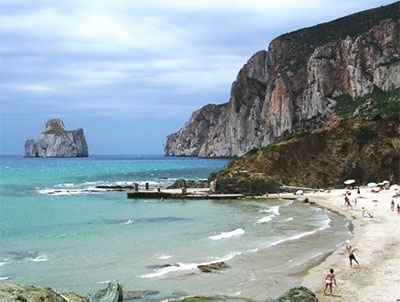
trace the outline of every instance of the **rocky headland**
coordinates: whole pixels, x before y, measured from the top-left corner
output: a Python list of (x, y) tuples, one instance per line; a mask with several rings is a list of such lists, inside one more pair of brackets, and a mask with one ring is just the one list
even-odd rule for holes
[(399, 2), (362, 12), (329, 22), (282, 35), (271, 42), (267, 50), (262, 50), (254, 54), (242, 68), (232, 85), (229, 103), (218, 105), (210, 104), (193, 113), (189, 121), (177, 132), (166, 137), (164, 144), (164, 153), (168, 156), (231, 157), (241, 156), (254, 148), (261, 148), (302, 131), (310, 131), (321, 128), (336, 107), (353, 103), (374, 92), (391, 93), (400, 87), (400, 59), (399, 24), (398, 20)]
[(89, 157), (88, 148), (84, 134), (83, 129), (80, 129), (68, 131), (65, 129), (64, 124), (60, 119), (51, 119), (45, 123), (45, 129), (40, 133), (37, 142), (31, 138), (25, 142), (25, 151), (24, 153), (25, 157)]

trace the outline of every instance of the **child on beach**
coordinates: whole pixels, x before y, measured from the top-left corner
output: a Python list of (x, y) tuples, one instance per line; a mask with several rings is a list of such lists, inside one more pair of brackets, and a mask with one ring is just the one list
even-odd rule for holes
[(331, 268), (329, 273), (327, 274), (325, 278), (325, 282), (324, 295), (326, 295), (326, 291), (329, 286), (330, 291), (330, 295), (332, 295), (332, 283), (334, 283), (336, 287), (337, 286), (334, 274), (334, 270)]

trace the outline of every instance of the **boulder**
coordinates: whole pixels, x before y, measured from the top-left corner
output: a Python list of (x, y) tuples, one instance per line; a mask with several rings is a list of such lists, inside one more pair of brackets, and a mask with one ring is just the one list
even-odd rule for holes
[(297, 287), (291, 289), (287, 292), (279, 297), (276, 301), (277, 302), (318, 302), (318, 300), (316, 296), (312, 291), (305, 287)]
[(122, 286), (118, 283), (116, 281), (112, 280), (113, 281), (110, 281), (106, 289), (101, 290), (97, 292), (94, 296), (89, 296), (89, 302), (122, 302), (123, 300), (123, 293)]
[(214, 262), (216, 263), (212, 263), (203, 265), (198, 265), (199, 270), (206, 273), (210, 273), (216, 270), (219, 270), (224, 269), (230, 267), (224, 262)]
[(40, 302), (44, 301), (51, 302), (87, 302), (86, 298), (73, 293), (58, 293), (53, 289), (49, 288), (45, 288), (37, 286), (23, 286), (25, 285), (7, 283), (3, 284), (0, 283), (0, 301)]

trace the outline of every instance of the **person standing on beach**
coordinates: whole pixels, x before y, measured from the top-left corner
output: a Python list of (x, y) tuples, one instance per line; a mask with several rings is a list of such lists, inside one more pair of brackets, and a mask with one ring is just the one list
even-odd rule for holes
[(324, 295), (326, 295), (326, 291), (329, 286), (330, 291), (330, 295), (332, 295), (332, 283), (334, 283), (336, 287), (337, 286), (336, 281), (334, 274), (334, 270), (331, 268), (329, 273), (327, 274), (325, 278), (325, 282)]
[(354, 249), (351, 245), (347, 245), (346, 243), (346, 248), (348, 251), (350, 263), (351, 268), (352, 266), (352, 261), (354, 260), (357, 264), (357, 266), (359, 266), (359, 262), (356, 260), (354, 252), (357, 248), (354, 247)]
[(347, 209), (350, 205), (351, 209), (353, 207), (351, 206), (349, 198), (348, 198), (346, 194), (345, 199), (345, 204)]

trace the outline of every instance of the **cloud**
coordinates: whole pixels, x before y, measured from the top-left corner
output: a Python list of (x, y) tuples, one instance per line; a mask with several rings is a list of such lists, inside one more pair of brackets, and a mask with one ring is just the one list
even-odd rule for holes
[[(255, 52), (267, 48), (270, 41), (277, 36), (286, 32), (334, 19), (360, 10), (391, 3), (391, 1), (372, 1), (338, 0), (334, 3), (327, 0), (298, 1), (294, 0), (269, 1), (249, 0), (153, 0), (141, 1), (119, 0), (54, 1), (46, 0), (3, 0), (0, 9), (0, 65), (1, 69), (0, 94), (1, 117), (2, 121), (21, 120), (28, 116), (32, 117), (32, 123), (44, 123), (43, 119), (61, 116), (88, 118), (100, 117), (114, 119), (119, 116), (123, 118), (153, 118), (154, 131), (165, 131), (163, 124), (166, 118), (182, 124), (189, 118), (192, 112), (209, 103), (220, 103), (229, 101), (230, 87), (240, 69)], [(2, 122), (2, 132), (18, 131), (24, 136), (23, 130), (17, 129), (15, 124)], [(7, 137), (3, 135), (1, 145), (7, 144)]]

